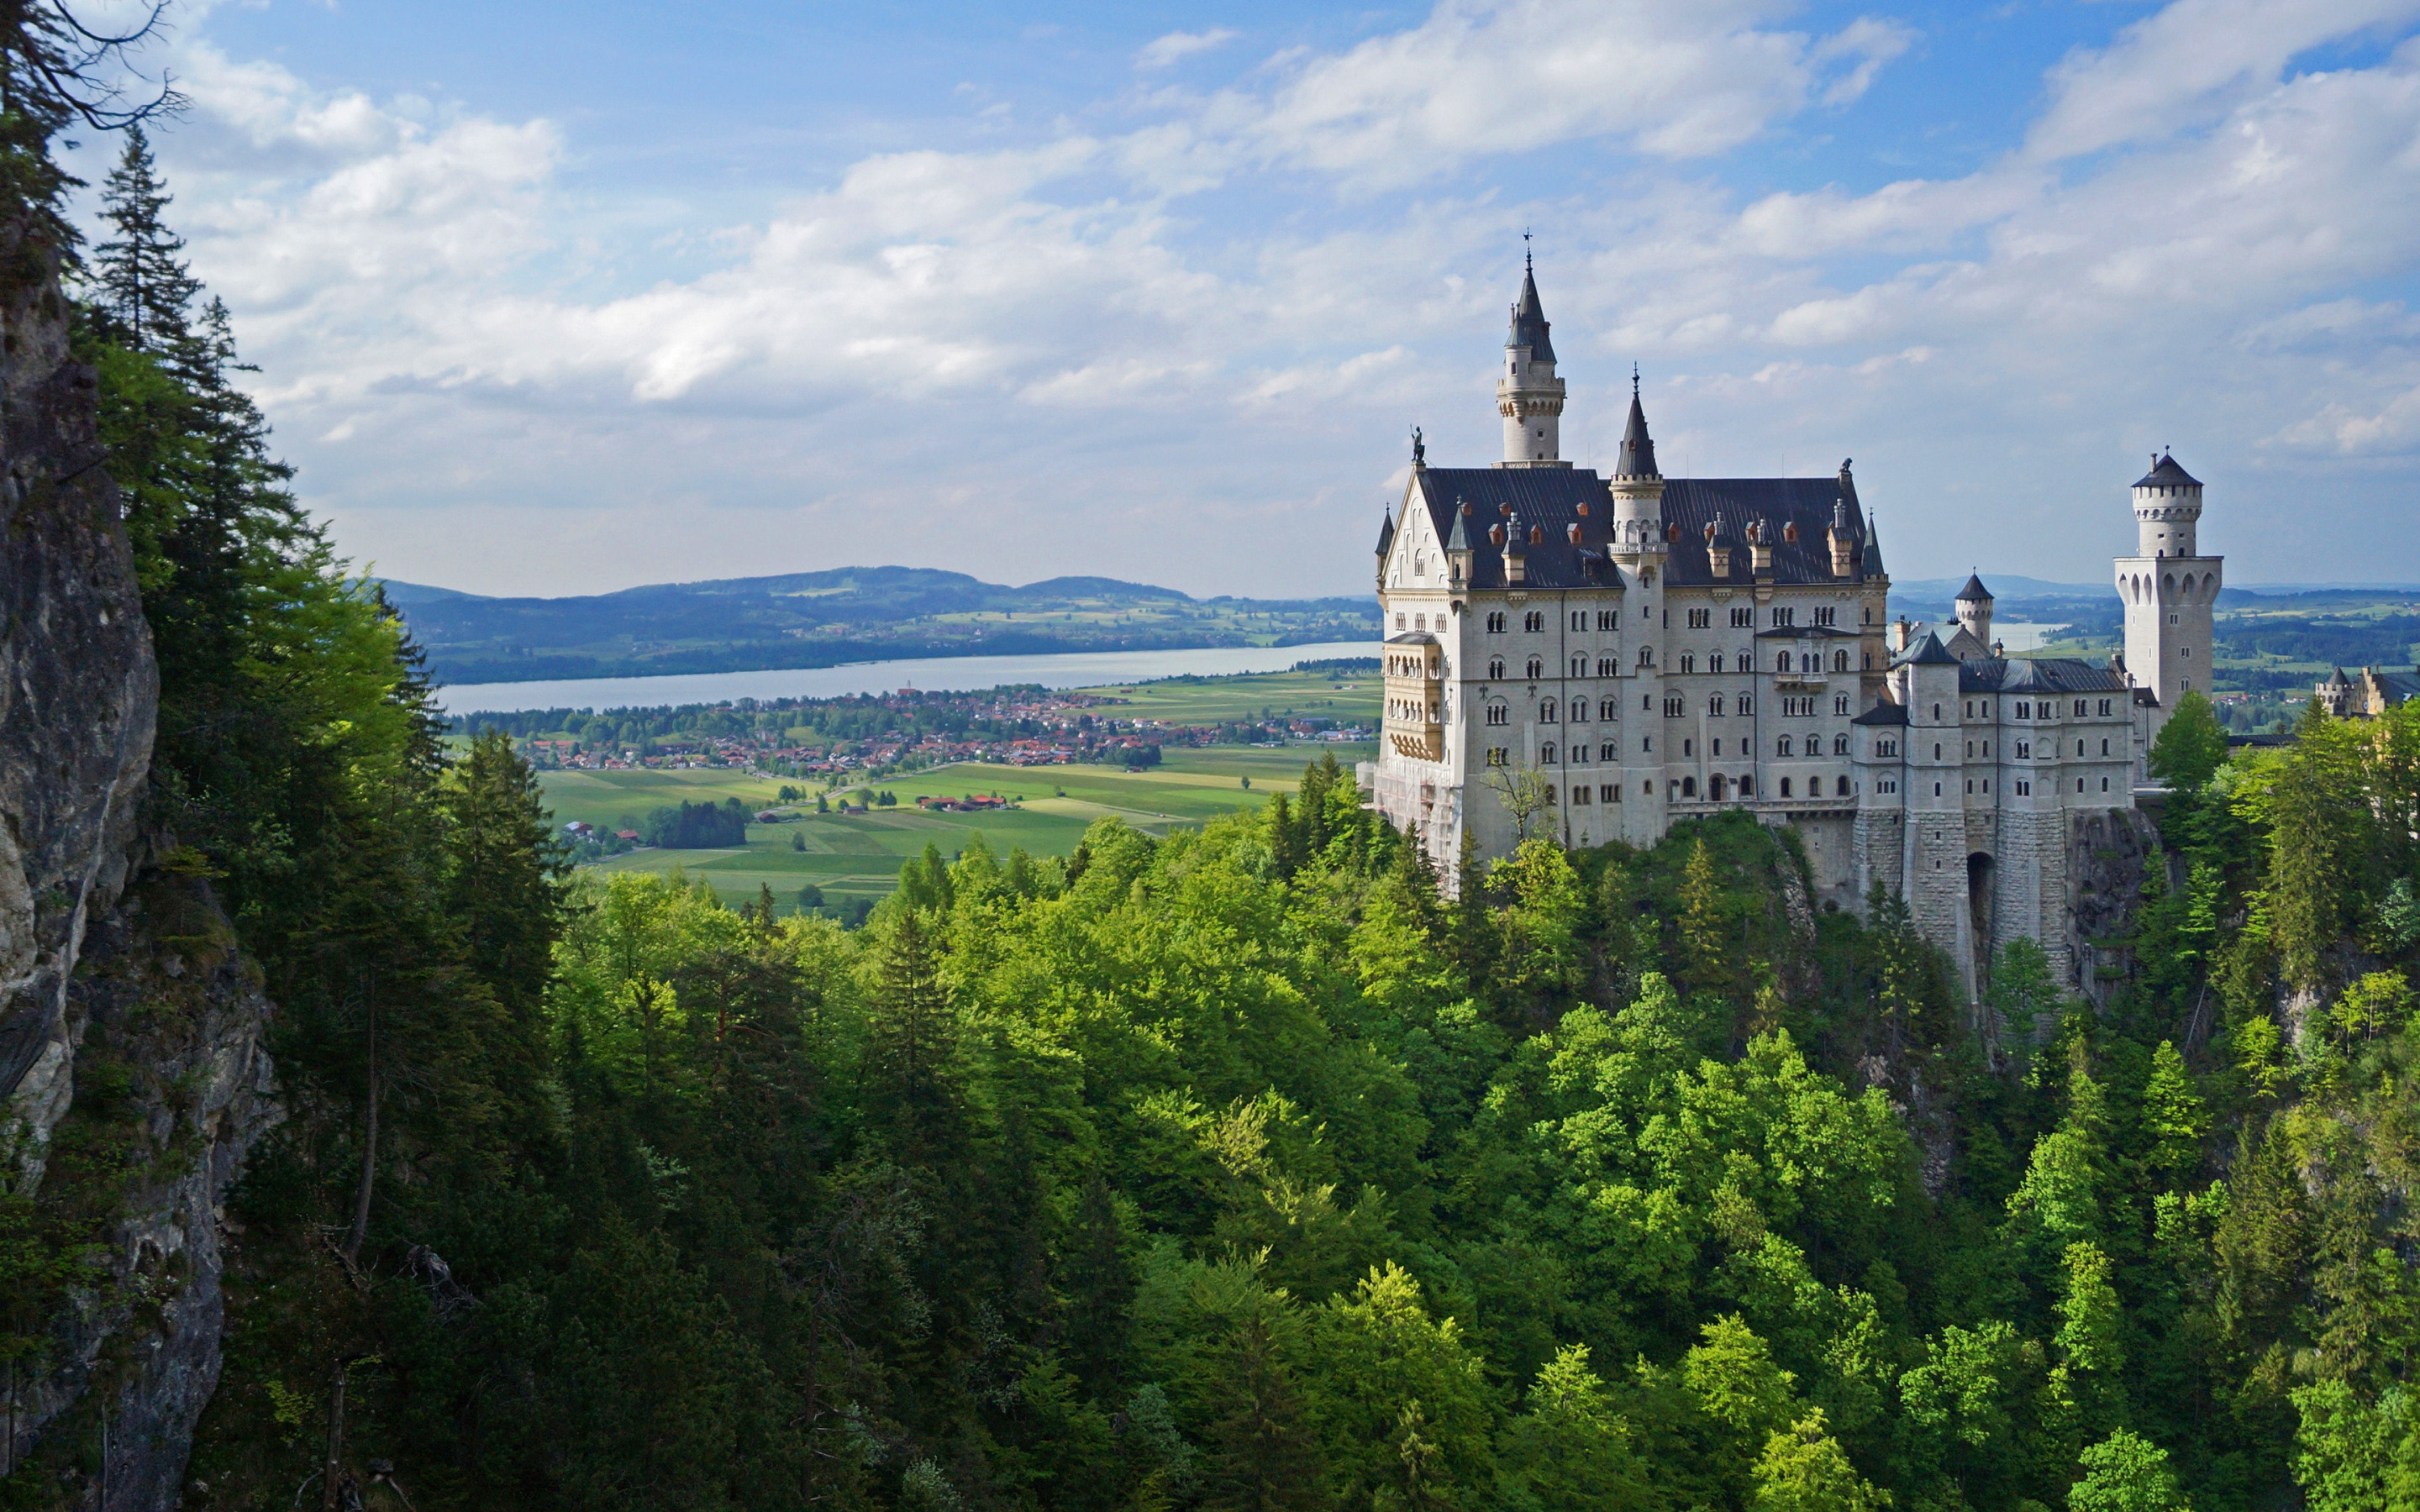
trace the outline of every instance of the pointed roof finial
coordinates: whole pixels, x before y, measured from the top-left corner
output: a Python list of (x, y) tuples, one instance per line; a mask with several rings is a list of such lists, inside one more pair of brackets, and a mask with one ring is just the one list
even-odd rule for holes
[(1635, 401), (1639, 395), (1640, 380), (1638, 363), (1634, 363), (1633, 381), (1634, 385), (1634, 397)]
[(1533, 270), (1532, 252), (1530, 247), (1531, 232), (1526, 227), (1522, 235), (1525, 244), (1525, 270)]

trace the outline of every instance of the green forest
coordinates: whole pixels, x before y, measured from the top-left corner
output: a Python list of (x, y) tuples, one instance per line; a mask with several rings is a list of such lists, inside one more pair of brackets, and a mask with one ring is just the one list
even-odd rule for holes
[[(79, 282), (74, 350), (92, 365), (162, 672), (150, 807), (174, 874), (209, 883), (232, 924), (183, 941), (196, 964), (240, 960), (276, 1004), (270, 1037), (285, 1114), (228, 1199), (225, 1357), (186, 1473), (187, 1508), (335, 1504), (335, 1479), (374, 1508), (912, 1508), (2129, 1512), (2420, 1505), (2417, 1227), (2420, 711), (2348, 725), (2310, 713), (2291, 746), (2230, 753), (2207, 702), (2188, 698), (2159, 741), (2164, 856), (2137, 912), (2131, 972), (2098, 1007), (2063, 995), (2024, 941), (2001, 950), (1977, 1008), (1889, 896), (1856, 916), (1815, 908), (1793, 840), (1742, 814), (1682, 824), (1653, 851), (1527, 844), (1498, 864), (1421, 855), (1375, 820), (1333, 760), (1307, 771), (1297, 797), (1157, 840), (1105, 820), (1069, 858), (927, 852), (861, 928), (724, 904), (677, 877), (572, 878), (528, 767), (501, 733), (449, 748), (411, 638), (290, 495), (221, 306), (194, 284), (141, 134), (130, 134)], [(0, 1196), (0, 1355), (38, 1368), (140, 1161), (135, 1068), (103, 1037), (39, 1189)], [(89, 1413), (8, 1467), (0, 1507), (80, 1506)], [(14, 129), (12, 192), (56, 204), (39, 124)]]

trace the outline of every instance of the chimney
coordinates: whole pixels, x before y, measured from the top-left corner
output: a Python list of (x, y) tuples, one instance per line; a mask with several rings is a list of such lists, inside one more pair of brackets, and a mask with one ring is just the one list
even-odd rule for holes
[(1503, 540), (1504, 544), (1503, 558), (1507, 585), (1519, 586), (1526, 581), (1526, 562), (1523, 550), (1522, 529), (1517, 515), (1508, 513), (1508, 525), (1504, 528)]
[(1768, 579), (1774, 575), (1774, 547), (1769, 522), (1760, 519), (1748, 530), (1753, 572), (1759, 579)]
[(1849, 524), (1847, 504), (1845, 498), (1836, 500), (1832, 522), (1827, 538), (1830, 554), (1832, 575), (1837, 578), (1851, 579), (1856, 577), (1857, 562), (1856, 541)]
[(1722, 533), (1720, 517), (1703, 528), (1711, 574), (1718, 580), (1730, 577), (1730, 550), (1727, 537)]
[(1905, 653), (1912, 642), (1914, 625), (1903, 614), (1892, 625), (1891, 646), (1893, 656)]

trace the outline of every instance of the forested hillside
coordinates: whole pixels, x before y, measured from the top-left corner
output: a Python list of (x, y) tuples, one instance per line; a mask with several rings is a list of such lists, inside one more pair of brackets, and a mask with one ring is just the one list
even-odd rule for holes
[(1173, 590), (1099, 578), (1058, 578), (1016, 587), (986, 583), (965, 574), (893, 565), (640, 587), (607, 594), (502, 599), (399, 583), (387, 586), (440, 681), (467, 683), (822, 667), (883, 658), (1308, 643), (1372, 638), (1380, 627), (1374, 604), (1365, 597), (1299, 599), (1194, 598)]
[[(175, 979), (221, 973), (264, 989), (282, 1114), (223, 1206), (226, 1338), (180, 1491), (185, 1507), (647, 1508), (1291, 1508), (1824, 1512), (2367, 1508), (2420, 1503), (2420, 1427), (2405, 1381), (2420, 1338), (2411, 1187), (2420, 1150), (2411, 968), (2420, 962), (2420, 713), (2353, 727), (2310, 717), (2294, 747), (2228, 758), (2207, 703), (2189, 698), (2160, 744), (2169, 870), (2141, 903), (2133, 974), (2095, 1009), (2055, 992), (2037, 950), (2010, 945), (1978, 1011), (1885, 896), (1867, 921), (1809, 907), (1804, 857), (1744, 814), (1683, 824), (1653, 852), (1525, 847), (1492, 868), (1453, 858), (1457, 901), (1329, 764), (1264, 810), (1157, 841), (1104, 821), (1071, 859), (928, 852), (861, 930), (728, 907), (675, 879), (566, 880), (531, 773), (499, 734), (457, 750), (440, 742), (411, 640), (287, 495), (220, 308), (191, 285), (139, 138), (114, 177), (77, 317), (161, 665), (150, 884)], [(111, 1406), (151, 1368), (140, 1329), (198, 1283), (197, 1255), (145, 1247), (124, 1207), (149, 1169), (219, 1137), (188, 1116), (206, 1071), (147, 1052), (184, 1000), (170, 993), (93, 1017), (45, 1177), (0, 1196), (0, 1335), (11, 1411), (0, 1507), (115, 1506)], [(18, 1430), (19, 1382), (61, 1381), (74, 1360), (38, 1432)]]

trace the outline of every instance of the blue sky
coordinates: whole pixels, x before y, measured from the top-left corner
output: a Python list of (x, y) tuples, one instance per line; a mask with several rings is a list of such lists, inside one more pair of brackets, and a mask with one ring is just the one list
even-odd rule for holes
[(2410, 309), (2420, 218), (2420, 0), (1789, 7), (1745, 0), (1570, 0), (1323, 10), (1295, 6), (715, 6), (269, 2), (183, 7), (151, 65), (174, 69), (194, 106), (158, 138), (197, 270), (227, 298), (300, 486), (350, 554), (393, 576), (487, 592), (557, 593), (881, 561), (946, 566), (1004, 580), (1097, 572), (1216, 594), (1357, 593), (1414, 423), (1440, 462), (1496, 455), (1491, 382), (1528, 227), (1571, 393), (1564, 450), (1584, 464), (1610, 450), (1636, 361), (1668, 471), (1827, 473), (1851, 454), (1900, 576), (2000, 571), (2093, 581), (2131, 536), (2123, 488), (2164, 442), (2210, 484), (2208, 538), (2238, 581), (2420, 577), (2420, 321)]

